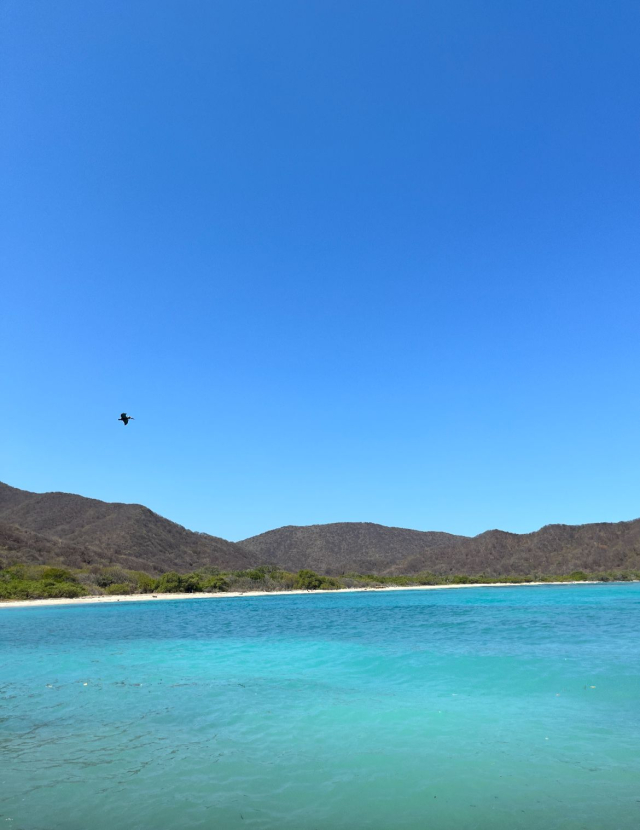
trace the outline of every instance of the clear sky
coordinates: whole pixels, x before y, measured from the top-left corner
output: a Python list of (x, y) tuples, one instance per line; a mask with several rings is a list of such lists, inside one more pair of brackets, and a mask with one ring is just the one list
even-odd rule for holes
[[(635, 0), (422, 0), (268, 0), (49, 0), (4, 0), (0, 13), (1, 126), (0, 480), (31, 491), (62, 490), (111, 501), (139, 502), (187, 527), (235, 540), (286, 524), (362, 521), (471, 534), (495, 527), (523, 533), (553, 522), (615, 521), (640, 517), (640, 4)], [(126, 428), (116, 420), (122, 410), (136, 417)]]

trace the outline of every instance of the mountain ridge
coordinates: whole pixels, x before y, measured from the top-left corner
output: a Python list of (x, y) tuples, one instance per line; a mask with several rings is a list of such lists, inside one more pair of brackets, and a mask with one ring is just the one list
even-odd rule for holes
[(57, 562), (71, 566), (118, 564), (128, 568), (158, 573), (168, 570), (189, 571), (204, 567), (237, 570), (272, 564), (294, 572), (306, 568), (331, 576), (354, 572), (394, 576), (429, 571), (438, 575), (456, 574), (500, 576), (540, 573), (561, 574), (579, 570), (640, 569), (640, 519), (579, 525), (550, 524), (523, 535), (497, 529), (488, 530), (471, 537), (436, 531), (421, 531), (366, 522), (342, 522), (301, 526), (287, 525), (235, 542), (187, 529), (139, 504), (107, 502), (62, 492), (34, 493), (0, 483), (0, 561)]
[[(118, 502), (111, 503), (57, 491), (41, 494), (25, 491), (0, 483), (0, 522), (34, 533), (45, 539), (62, 541), (74, 547), (74, 558), (84, 564), (119, 564), (124, 567), (158, 573), (169, 570), (190, 570), (200, 567), (216, 566), (222, 569), (237, 569), (257, 564), (254, 556), (233, 543), (217, 537), (191, 531), (155, 513), (143, 505)], [(26, 551), (26, 561), (34, 561), (33, 554)], [(60, 556), (66, 565), (69, 554), (65, 553)]]

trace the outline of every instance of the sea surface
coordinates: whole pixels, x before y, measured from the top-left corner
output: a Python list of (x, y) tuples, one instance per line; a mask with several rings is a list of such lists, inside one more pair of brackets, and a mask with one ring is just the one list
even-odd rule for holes
[(640, 828), (640, 584), (481, 588), (186, 600), (56, 607), (0, 608), (0, 830), (179, 830), (193, 828), (281, 830), (402, 830), (635, 829)]

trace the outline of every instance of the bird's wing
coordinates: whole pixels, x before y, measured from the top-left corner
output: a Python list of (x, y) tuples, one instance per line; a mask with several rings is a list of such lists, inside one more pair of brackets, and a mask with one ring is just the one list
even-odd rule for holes
[(125, 419), (127, 418), (126, 413), (121, 413), (120, 419), (124, 420)]

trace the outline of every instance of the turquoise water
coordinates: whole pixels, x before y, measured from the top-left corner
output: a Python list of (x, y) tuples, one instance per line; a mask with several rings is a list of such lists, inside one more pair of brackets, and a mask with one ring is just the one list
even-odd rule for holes
[(608, 830), (640, 827), (640, 584), (612, 584), (338, 594), (150, 602), (0, 610), (0, 826), (20, 830), (177, 830), (181, 828), (333, 830), (414, 830), (550, 828)]

